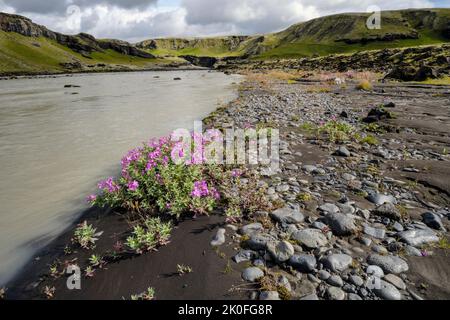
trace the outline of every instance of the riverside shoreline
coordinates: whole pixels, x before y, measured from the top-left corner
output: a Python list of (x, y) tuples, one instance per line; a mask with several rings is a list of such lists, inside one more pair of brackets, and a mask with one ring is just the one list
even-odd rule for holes
[[(55, 299), (125, 299), (152, 286), (156, 288), (156, 299), (334, 299), (446, 299), (450, 298), (448, 242), (450, 190), (450, 160), (445, 150), (450, 144), (448, 136), (450, 121), (448, 114), (450, 90), (448, 86), (430, 86), (412, 87), (399, 84), (376, 84), (372, 90), (364, 91), (355, 89), (356, 83), (352, 78), (338, 84), (333, 80), (310, 82), (258, 74), (249, 76), (240, 87), (240, 97), (226, 107), (217, 110), (204, 120), (206, 127), (218, 127), (227, 122), (241, 128), (251, 125), (279, 128), (281, 136), (281, 172), (275, 176), (262, 178), (261, 182), (267, 184), (267, 197), (273, 201), (282, 201), (287, 205), (276, 212), (260, 212), (239, 224), (227, 225), (222, 214), (181, 221), (173, 234), (172, 242), (157, 252), (122, 260), (108, 266), (90, 279), (82, 279), (82, 290), (69, 291), (66, 287), (66, 276), (54, 278), (47, 272), (52, 262), (76, 259), (81, 264), (88, 259), (90, 253), (81, 252), (64, 255), (64, 247), (70, 242), (75, 224), (85, 220), (104, 232), (97, 246), (97, 250), (106, 250), (129, 229), (126, 219), (110, 210), (90, 209), (59, 237), (37, 255), (7, 287), (6, 299), (45, 299), (42, 293), (44, 286), (55, 286)], [(336, 132), (320, 133), (315, 129), (331, 121), (342, 121), (351, 126), (342, 141), (330, 140), (330, 134), (341, 134), (339, 127)], [(371, 290), (367, 285), (369, 265), (382, 267), (382, 288)], [(378, 112), (370, 127), (360, 121), (374, 108), (385, 104), (394, 117)], [(226, 243), (215, 249), (208, 244), (219, 228), (226, 228)], [(193, 273), (180, 278), (175, 274), (177, 262), (193, 266)], [(379, 211), (383, 196), (393, 204)], [(263, 276), (251, 279), (247, 276), (256, 272), (258, 267)], [(431, 219), (422, 214), (432, 211)], [(235, 263), (237, 254), (242, 259)]]

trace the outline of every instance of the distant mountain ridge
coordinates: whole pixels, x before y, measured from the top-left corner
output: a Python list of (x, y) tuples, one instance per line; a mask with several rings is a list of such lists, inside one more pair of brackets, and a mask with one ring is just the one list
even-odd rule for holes
[(269, 58), (289, 56), (297, 57), (319, 55), (325, 55), (331, 53), (341, 53), (347, 50), (354, 51), (369, 49), (381, 49), (383, 44), (391, 47), (430, 44), (450, 41), (450, 9), (408, 9), (410, 10), (386, 11), (381, 13), (382, 21), (381, 30), (370, 30), (365, 26), (370, 13), (349, 13), (327, 16), (296, 24), (281, 32), (264, 35), (186, 39), (171, 38), (146, 40), (137, 44), (139, 48), (147, 50), (156, 54), (182, 54), (224, 56), (239, 56)]

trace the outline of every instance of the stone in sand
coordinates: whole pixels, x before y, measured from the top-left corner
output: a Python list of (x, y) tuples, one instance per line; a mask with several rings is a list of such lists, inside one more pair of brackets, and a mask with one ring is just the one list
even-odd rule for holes
[(225, 242), (225, 234), (226, 230), (222, 228), (220, 229), (219, 229), (211, 242), (211, 246), (220, 246), (224, 244)]
[(300, 223), (304, 221), (304, 215), (298, 210), (296, 210), (286, 206), (286, 207), (277, 210), (273, 212), (272, 213), (271, 215), (273, 219), (281, 223), (292, 224)]
[(376, 254), (373, 254), (368, 257), (367, 262), (370, 264), (378, 266), (385, 272), (388, 273), (398, 274), (409, 271), (409, 267), (406, 261), (397, 256), (384, 256)]

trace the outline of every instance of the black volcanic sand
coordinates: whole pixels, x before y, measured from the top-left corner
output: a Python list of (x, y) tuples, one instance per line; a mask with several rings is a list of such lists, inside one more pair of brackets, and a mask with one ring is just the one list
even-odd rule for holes
[[(100, 231), (104, 231), (94, 250), (80, 250), (69, 255), (62, 254), (65, 246), (69, 243), (74, 230), (68, 231), (56, 240), (30, 263), (17, 279), (8, 286), (7, 299), (46, 299), (42, 292), (45, 286), (56, 287), (55, 299), (74, 300), (111, 300), (130, 299), (131, 295), (142, 293), (150, 286), (156, 290), (156, 299), (187, 300), (231, 299), (230, 290), (233, 286), (241, 284), (240, 272), (225, 270), (233, 250), (225, 245), (216, 250), (210, 246), (210, 242), (216, 231), (222, 225), (224, 218), (219, 216), (203, 217), (183, 220), (173, 231), (170, 243), (157, 251), (138, 256), (129, 257), (121, 261), (111, 263), (96, 271), (94, 277), (88, 279), (83, 275), (81, 281), (82, 290), (68, 290), (66, 284), (67, 274), (55, 280), (49, 276), (49, 266), (58, 258), (62, 263), (77, 258), (75, 263), (84, 269), (88, 264), (90, 254), (98, 254), (111, 250), (116, 242), (124, 239), (130, 228), (124, 216), (109, 212), (92, 211), (86, 218)], [(177, 263), (192, 267), (193, 272), (182, 277), (177, 274)], [(240, 299), (239, 294), (234, 293), (232, 299)], [(235, 263), (232, 267), (237, 270)]]

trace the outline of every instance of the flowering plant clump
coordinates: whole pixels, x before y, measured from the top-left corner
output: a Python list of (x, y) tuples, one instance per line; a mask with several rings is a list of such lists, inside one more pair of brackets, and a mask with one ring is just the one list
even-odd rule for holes
[[(162, 138), (158, 140), (153, 140), (141, 147), (128, 152), (121, 162), (122, 168), (120, 178), (109, 178), (97, 184), (102, 194), (89, 196), (88, 200), (92, 205), (103, 206), (119, 207), (131, 212), (146, 213), (156, 209), (163, 213), (167, 213), (177, 217), (188, 211), (198, 214), (207, 214), (211, 212), (220, 198), (215, 186), (205, 180), (205, 173), (208, 169), (206, 165), (202, 167), (203, 159), (203, 152), (195, 152), (191, 157), (187, 157), (188, 153), (179, 142), (174, 142), (167, 138)], [(187, 158), (189, 160), (180, 163), (179, 159)], [(207, 143), (200, 141), (202, 147)]]
[[(129, 151), (121, 161), (122, 168), (120, 178), (109, 178), (99, 183), (100, 194), (89, 196), (88, 201), (93, 205), (121, 208), (129, 212), (144, 216), (156, 212), (170, 215), (177, 218), (188, 213), (207, 215), (219, 206), (224, 209), (229, 221), (236, 221), (246, 214), (251, 214), (259, 210), (266, 210), (270, 205), (265, 198), (265, 189), (259, 182), (259, 177), (256, 172), (242, 166), (238, 168), (234, 166), (215, 164), (208, 162), (205, 152), (217, 136), (210, 134), (207, 139), (194, 133), (189, 143), (178, 142), (168, 138), (153, 140), (139, 148)], [(137, 229), (135, 233), (142, 234), (146, 231)]]

